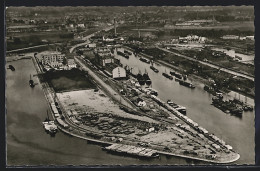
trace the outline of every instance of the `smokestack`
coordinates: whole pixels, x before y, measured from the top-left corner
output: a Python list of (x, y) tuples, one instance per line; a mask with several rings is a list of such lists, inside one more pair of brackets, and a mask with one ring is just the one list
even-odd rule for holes
[(116, 37), (116, 21), (114, 17), (114, 33)]

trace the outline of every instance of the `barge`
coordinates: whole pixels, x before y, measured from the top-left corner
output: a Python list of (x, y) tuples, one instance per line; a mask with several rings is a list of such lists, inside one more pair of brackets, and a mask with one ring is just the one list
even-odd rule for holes
[(173, 77), (166, 73), (162, 73), (163, 76), (171, 80), (173, 80)]
[(223, 99), (216, 96), (215, 95), (212, 99), (212, 104), (217, 108), (218, 108), (223, 111), (223, 112), (232, 114), (238, 116), (242, 116), (243, 111), (242, 107), (240, 107), (229, 101), (224, 101)]
[(173, 77), (174, 76), (179, 79), (182, 79), (182, 75), (176, 72), (170, 71), (170, 73)]
[(149, 64), (150, 64), (150, 61), (147, 59), (142, 57), (138, 59), (141, 61)]
[(117, 54), (126, 58), (129, 59), (129, 55), (126, 54), (120, 51), (117, 51)]
[(152, 149), (142, 147), (138, 147), (130, 145), (118, 144), (113, 144), (107, 147), (103, 147), (102, 149), (107, 151), (124, 155), (134, 156), (146, 158), (154, 158), (159, 157), (159, 155), (157, 151)]
[(193, 84), (182, 80), (179, 80), (179, 84), (189, 88), (194, 89), (195, 87)]

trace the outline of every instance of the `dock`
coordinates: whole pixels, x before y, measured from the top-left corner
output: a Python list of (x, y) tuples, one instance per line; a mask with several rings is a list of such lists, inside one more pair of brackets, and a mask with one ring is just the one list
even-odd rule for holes
[(151, 158), (157, 157), (159, 156), (157, 151), (152, 149), (142, 147), (138, 147), (130, 145), (118, 144), (113, 144), (107, 147), (104, 147), (104, 151), (105, 150), (113, 152), (117, 152), (119, 153), (131, 155), (140, 157)]

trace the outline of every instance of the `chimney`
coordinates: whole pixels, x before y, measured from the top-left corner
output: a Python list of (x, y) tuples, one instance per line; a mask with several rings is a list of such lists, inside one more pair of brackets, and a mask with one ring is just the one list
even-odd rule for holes
[(116, 21), (114, 17), (114, 33), (116, 37)]

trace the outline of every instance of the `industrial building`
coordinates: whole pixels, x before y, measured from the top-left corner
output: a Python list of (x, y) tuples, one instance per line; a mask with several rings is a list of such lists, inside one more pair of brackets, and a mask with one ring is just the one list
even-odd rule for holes
[(76, 68), (76, 64), (74, 59), (68, 59), (67, 62), (68, 68), (69, 70), (73, 68)]
[(114, 63), (114, 56), (113, 56), (108, 48), (98, 48), (96, 49), (95, 49), (94, 53), (96, 57), (96, 59), (99, 65), (101, 65), (103, 67), (107, 66), (105, 65), (107, 64)]
[(52, 67), (58, 67), (63, 66), (63, 61), (65, 57), (65, 54), (61, 54), (60, 52), (53, 51), (55, 52), (44, 52), (40, 54), (40, 61), (41, 61), (43, 65), (48, 65)]

